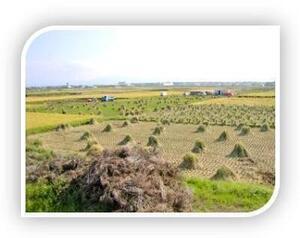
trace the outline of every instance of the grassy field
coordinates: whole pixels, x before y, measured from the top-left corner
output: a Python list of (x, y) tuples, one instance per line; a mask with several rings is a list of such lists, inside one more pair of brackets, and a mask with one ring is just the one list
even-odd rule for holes
[(54, 113), (45, 113), (31, 112), (27, 112), (26, 115), (26, 128), (27, 134), (30, 134), (43, 132), (54, 129), (55, 128), (60, 124), (65, 123), (69, 123), (69, 124), (74, 126), (83, 124), (87, 122), (91, 117), (92, 116), (84, 115), (70, 115)]
[(139, 115), (143, 113), (148, 113), (154, 110), (160, 110), (166, 108), (167, 106), (171, 106), (186, 105), (203, 99), (196, 97), (191, 97), (173, 96), (163, 97), (157, 96), (155, 97), (145, 97), (130, 99), (121, 99), (111, 102), (107, 102), (93, 101), (89, 102), (86, 100), (77, 100), (57, 101), (53, 101), (41, 103), (27, 104), (27, 111), (34, 112), (54, 113), (75, 114), (84, 115), (82, 114), (95, 115), (101, 115), (109, 118), (113, 117), (128, 116)]
[[(246, 212), (253, 211), (260, 208), (267, 203), (271, 196), (273, 191), (271, 187), (260, 185), (255, 185), (247, 183), (238, 183), (222, 181), (217, 181), (205, 180), (197, 178), (189, 178), (185, 180), (187, 187), (191, 189), (193, 193), (193, 206), (194, 212)], [(26, 188), (26, 211), (31, 212), (74, 212), (79, 211), (74, 200), (70, 200), (68, 203), (61, 204), (59, 197), (60, 194), (65, 185), (64, 181), (60, 181), (53, 184), (45, 182), (33, 183), (28, 184)]]
[(247, 212), (256, 210), (260, 208), (267, 203), (272, 195), (273, 191), (271, 187), (260, 185), (255, 185), (247, 183), (240, 183), (224, 181), (220, 181), (202, 180), (198, 178), (191, 178), (186, 180), (187, 186), (192, 189), (194, 196), (194, 200), (193, 205), (195, 212), (240, 212), (242, 211)]

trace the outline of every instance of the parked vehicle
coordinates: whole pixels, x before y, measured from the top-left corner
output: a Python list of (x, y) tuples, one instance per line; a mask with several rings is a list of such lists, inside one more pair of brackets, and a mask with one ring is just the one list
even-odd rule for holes
[(102, 97), (101, 100), (102, 101), (106, 101), (104, 102), (110, 101), (114, 101), (115, 97), (106, 95)]

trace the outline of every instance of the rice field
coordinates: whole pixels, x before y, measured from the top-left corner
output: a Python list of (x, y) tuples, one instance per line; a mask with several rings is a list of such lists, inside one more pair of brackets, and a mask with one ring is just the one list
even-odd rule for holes
[(36, 132), (41, 132), (46, 131), (49, 129), (53, 129), (60, 124), (67, 123), (77, 125), (85, 122), (91, 118), (91, 116), (85, 115), (75, 115), (70, 114), (70, 115), (54, 113), (48, 113), (30, 112), (26, 112), (26, 130), (28, 134)]
[[(37, 181), (27, 181), (28, 197), (27, 203), (29, 211), (66, 211), (53, 205), (57, 199), (56, 194), (63, 190), (62, 183), (67, 186), (73, 175), (81, 170), (60, 174), (51, 183), (47, 182), (54, 173), (50, 169), (52, 161), (58, 159), (62, 163), (79, 160), (83, 163), (89, 163), (92, 150), (93, 156), (101, 155), (103, 148), (114, 150), (123, 146), (135, 146), (147, 148), (156, 148), (159, 152), (159, 156), (179, 169), (181, 180), (193, 191), (193, 212), (218, 212), (251, 211), (259, 208), (269, 200), (275, 184), (275, 103), (274, 90), (240, 90), (235, 97), (210, 96), (184, 96), (183, 92), (188, 91), (188, 88), (169, 88), (166, 96), (160, 97), (160, 89), (135, 89), (101, 88), (103, 89), (39, 90), (27, 91), (26, 106), (26, 138), (29, 152), (26, 167), (29, 175), (42, 173)], [(102, 102), (98, 99), (104, 95), (111, 95), (116, 97), (116, 101)], [(53, 196), (45, 200), (45, 191)], [(46, 169), (40, 166), (45, 163), (50, 163)], [(231, 175), (224, 178), (224, 170)], [(217, 178), (219, 172), (221, 177)]]
[(258, 91), (243, 92), (238, 95), (242, 96), (258, 97), (275, 97), (275, 90), (256, 90)]
[[(228, 98), (225, 97), (221, 98), (215, 98), (203, 101), (193, 103), (193, 105), (236, 105), (255, 106), (268, 106), (270, 107), (275, 106), (275, 99), (273, 98), (265, 98), (249, 97), (251, 98), (245, 97), (232, 97)], [(257, 93), (258, 95), (260, 94), (258, 93)]]
[[(196, 140), (201, 140), (205, 145), (205, 150), (202, 154), (197, 154), (199, 161), (197, 168), (194, 170), (183, 171), (186, 176), (196, 176), (204, 178), (209, 178), (213, 176), (217, 169), (224, 165), (231, 169), (238, 176), (239, 180), (248, 182), (263, 183), (262, 175), (265, 173), (274, 173), (275, 157), (275, 143), (274, 130), (270, 130), (266, 132), (262, 132), (257, 128), (252, 128), (249, 134), (242, 136), (238, 130), (234, 127), (212, 126), (208, 126), (203, 133), (196, 132), (198, 126), (192, 125), (171, 124), (165, 128), (164, 132), (157, 136), (163, 158), (168, 160), (178, 167), (181, 162), (184, 155), (192, 150)], [(28, 139), (40, 139), (45, 147), (54, 150), (56, 153), (65, 155), (75, 153), (81, 154), (86, 145), (86, 141), (81, 141), (80, 138), (85, 131), (89, 131), (104, 148), (112, 149), (119, 146), (119, 144), (129, 133), (137, 145), (146, 146), (150, 135), (152, 135), (157, 123), (145, 122), (134, 123), (127, 127), (122, 127), (123, 121), (111, 121), (112, 131), (107, 133), (103, 131), (108, 123), (106, 122), (96, 125), (90, 125), (82, 126), (65, 131), (47, 133), (30, 136)], [(229, 156), (236, 143), (242, 143), (250, 154), (251, 160), (247, 159), (243, 160), (234, 159)], [(217, 140), (219, 136), (225, 129), (228, 134), (228, 140), (221, 142)]]
[(174, 96), (162, 97), (158, 96), (152, 97), (145, 97), (129, 99), (118, 99), (112, 102), (102, 102), (99, 100), (94, 100), (90, 101), (82, 99), (77, 99), (61, 101), (38, 102), (34, 103), (27, 103), (26, 108), (27, 112), (54, 113), (66, 114), (87, 115), (92, 115), (100, 116), (107, 120), (116, 119), (123, 119), (127, 117), (136, 116), (146, 113), (146, 114), (150, 113), (154, 111), (158, 111), (175, 107), (182, 105), (188, 105), (192, 103), (200, 100), (204, 100), (203, 98), (195, 97), (187, 97), (172, 95)]
[[(141, 115), (140, 119), (144, 121), (167, 121), (172, 123), (183, 124), (199, 124), (225, 126), (238, 126), (239, 124), (243, 124), (252, 127), (259, 127), (263, 124), (266, 123), (275, 129), (275, 107), (261, 106), (232, 105), (216, 104), (204, 104), (202, 105), (187, 105), (179, 106), (169, 109), (160, 110), (150, 113)], [(207, 102), (205, 100), (202, 102)], [(211, 99), (206, 100), (208, 101)]]

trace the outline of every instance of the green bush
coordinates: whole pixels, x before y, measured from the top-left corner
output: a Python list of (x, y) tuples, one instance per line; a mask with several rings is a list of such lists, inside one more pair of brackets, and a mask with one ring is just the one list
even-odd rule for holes
[(130, 122), (126, 120), (126, 121), (123, 122), (122, 127), (126, 127), (130, 125)]
[(153, 132), (153, 135), (159, 135), (164, 131), (164, 127), (160, 126), (157, 127), (156, 126)]
[(171, 124), (169, 120), (167, 119), (162, 119), (161, 122), (163, 125), (170, 125)]
[(135, 116), (131, 118), (130, 121), (132, 123), (138, 123), (138, 117)]
[(89, 131), (85, 131), (80, 138), (80, 140), (87, 140), (93, 137), (91, 133)]
[(225, 166), (223, 166), (217, 170), (215, 174), (210, 178), (213, 180), (222, 180), (227, 181), (234, 180), (236, 179), (236, 175), (227, 167)]
[(197, 165), (198, 160), (197, 156), (193, 153), (186, 153), (188, 154), (184, 155), (182, 163), (180, 164), (180, 168), (185, 169), (195, 169), (196, 167), (196, 163)]
[(202, 153), (204, 151), (205, 147), (204, 143), (202, 141), (198, 140), (196, 140), (194, 146), (192, 150), (193, 153)]
[(240, 130), (246, 125), (244, 123), (240, 123), (237, 127), (236, 130)]
[(260, 131), (263, 132), (269, 131), (270, 128), (268, 124), (266, 123), (265, 123), (261, 126)]
[(249, 155), (248, 151), (246, 150), (242, 144), (236, 144), (233, 150), (230, 155), (230, 157), (248, 157)]
[(98, 124), (97, 120), (95, 118), (91, 118), (88, 123), (88, 124), (93, 125), (94, 125)]
[(248, 135), (250, 132), (250, 127), (246, 126), (242, 127), (240, 134), (241, 135)]
[(206, 129), (204, 125), (199, 125), (197, 129), (197, 132), (205, 132)]
[(40, 139), (35, 139), (31, 144), (37, 147), (41, 147), (42, 145), (42, 141), (38, 140)]
[(56, 130), (59, 131), (64, 130), (62, 131), (70, 129), (73, 127), (68, 123), (64, 124), (61, 124), (56, 127)]
[(158, 147), (159, 145), (157, 138), (155, 136), (151, 135), (148, 139), (148, 141), (147, 146)]
[(54, 157), (55, 155), (53, 151), (49, 149), (46, 149), (42, 147), (42, 142), (39, 140), (35, 140), (31, 143), (27, 143), (26, 148), (26, 158), (29, 158), (39, 160), (48, 160)]
[(228, 140), (228, 135), (227, 131), (223, 131), (218, 138), (217, 141), (224, 141)]
[(101, 154), (103, 151), (103, 147), (99, 144), (92, 144), (87, 151), (87, 155), (90, 156), (97, 156), (101, 155)]
[(88, 151), (92, 146), (93, 145), (99, 144), (98, 143), (95, 139), (91, 139), (89, 140), (88, 141), (86, 147), (82, 150), (84, 151)]
[(58, 198), (61, 191), (65, 183), (61, 182), (57, 182), (51, 183), (46, 182), (42, 181), (44, 182), (28, 183), (26, 185), (26, 212), (54, 212), (58, 210), (60, 210), (59, 205)]
[(118, 144), (120, 145), (124, 145), (128, 144), (128, 143), (133, 141), (132, 137), (130, 136), (132, 135), (126, 135), (123, 140)]
[(111, 132), (112, 130), (112, 125), (111, 124), (107, 124), (107, 125), (103, 130), (103, 132)]

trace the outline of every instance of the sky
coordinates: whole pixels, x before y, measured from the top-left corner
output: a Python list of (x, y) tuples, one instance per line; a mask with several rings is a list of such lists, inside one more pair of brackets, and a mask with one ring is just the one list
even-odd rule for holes
[(105, 26), (92, 28), (63, 28), (55, 30), (50, 30), (41, 34), (33, 40), (26, 53), (26, 86), (55, 86), (68, 84), (73, 85), (115, 84), (122, 80), (131, 83), (156, 82), (198, 82), (269, 81), (275, 81), (279, 79), (280, 61), (280, 50), (279, 27), (273, 26)]

